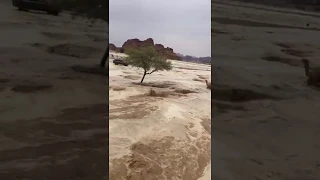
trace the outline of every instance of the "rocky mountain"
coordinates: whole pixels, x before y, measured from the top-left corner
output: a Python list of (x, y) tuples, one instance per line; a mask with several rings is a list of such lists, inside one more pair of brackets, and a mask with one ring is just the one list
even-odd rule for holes
[(152, 38), (149, 38), (143, 41), (140, 40), (136, 38), (134, 39), (129, 39), (121, 46), (123, 47), (117, 47), (113, 44), (109, 44), (109, 49), (115, 51), (119, 52), (124, 53), (130, 49), (133, 48), (133, 49), (143, 47), (153, 46), (159, 53), (168, 59), (179, 60), (181, 60), (181, 57), (176, 54), (171, 47), (164, 47), (164, 45), (160, 44), (155, 44)]

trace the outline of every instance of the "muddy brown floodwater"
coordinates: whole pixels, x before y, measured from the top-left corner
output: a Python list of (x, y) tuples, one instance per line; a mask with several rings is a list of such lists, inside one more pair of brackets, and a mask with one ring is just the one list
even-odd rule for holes
[[(312, 66), (319, 66), (320, 43), (316, 38), (320, 31), (320, 20), (316, 13), (295, 10), (265, 7), (260, 5), (250, 5), (234, 1), (213, 1), (212, 10), (212, 28), (216, 29), (212, 33), (213, 82), (212, 133), (212, 158), (213, 163), (212, 172), (212, 178), (216, 180), (246, 180), (250, 179), (261, 180), (268, 179), (277, 180), (302, 179), (315, 180), (320, 179), (319, 130), (319, 108), (320, 92), (318, 88), (307, 86), (306, 79), (301, 59), (306, 58), (310, 60)], [(310, 26), (306, 27), (307, 22)]]
[(79, 180), (108, 179), (108, 153), (108, 129), (107, 125), (108, 117), (107, 111), (109, 106), (107, 100), (108, 80), (106, 76), (95, 75), (88, 73), (81, 73), (81, 68), (70, 68), (74, 67), (93, 68), (99, 63), (108, 40), (107, 24), (99, 22), (91, 28), (84, 20), (78, 19), (74, 20), (67, 14), (63, 13), (57, 17), (34, 11), (26, 12), (18, 11), (9, 2), (1, 1), (0, 10), (3, 16), (0, 21), (0, 144), (0, 179), (13, 180), (31, 179), (36, 180), (50, 179), (63, 180), (70, 179)]
[(135, 68), (131, 67), (117, 66), (110, 62), (109, 67), (110, 76), (109, 103), (110, 118), (109, 135), (109, 153), (110, 179), (115, 180), (127, 179), (134, 180), (142, 179), (149, 180), (157, 179), (206, 180), (210, 179), (211, 153), (211, 101), (210, 97), (211, 91), (206, 87), (205, 79), (210, 80), (211, 67), (208, 65), (189, 63), (172, 60), (173, 66), (173, 71), (161, 71), (145, 77), (144, 83), (140, 85), (141, 72)]

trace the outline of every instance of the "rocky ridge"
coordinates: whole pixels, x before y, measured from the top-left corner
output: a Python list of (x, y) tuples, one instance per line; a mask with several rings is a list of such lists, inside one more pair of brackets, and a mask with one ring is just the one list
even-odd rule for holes
[(176, 54), (171, 47), (164, 47), (164, 45), (160, 44), (155, 44), (152, 38), (148, 38), (148, 39), (142, 41), (136, 38), (133, 39), (129, 39), (121, 46), (123, 47), (116, 47), (114, 44), (110, 43), (109, 45), (109, 49), (114, 51), (124, 53), (128, 51), (130, 49), (135, 49), (143, 47), (153, 46), (159, 53), (168, 59), (179, 60), (181, 60), (181, 57)]

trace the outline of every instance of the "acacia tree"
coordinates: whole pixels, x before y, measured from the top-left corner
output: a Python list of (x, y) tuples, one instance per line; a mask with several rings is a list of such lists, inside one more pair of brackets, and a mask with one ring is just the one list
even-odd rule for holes
[[(76, 17), (84, 17), (89, 19), (93, 21), (97, 20), (101, 20), (108, 23), (109, 21), (109, 1), (107, 0), (59, 0), (59, 2), (58, 2), (63, 10), (65, 10), (70, 11), (73, 16)], [(109, 56), (109, 49), (108, 42), (105, 43), (107, 43), (107, 47), (105, 51), (103, 56), (100, 61), (100, 65), (101, 67), (105, 67), (106, 62)]]
[(152, 47), (141, 47), (143, 48), (129, 50), (125, 53), (129, 56), (124, 60), (132, 66), (139, 68), (137, 69), (142, 68), (144, 71), (143, 76), (140, 82), (142, 83), (146, 75), (149, 75), (155, 72), (160, 71), (167, 70), (171, 70), (172, 68), (172, 63), (162, 56)]

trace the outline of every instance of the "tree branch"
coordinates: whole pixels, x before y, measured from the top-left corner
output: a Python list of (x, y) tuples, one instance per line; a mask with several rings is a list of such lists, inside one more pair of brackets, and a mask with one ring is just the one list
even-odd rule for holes
[(159, 70), (155, 69), (150, 72), (146, 74), (151, 74)]

